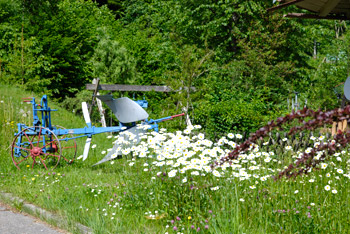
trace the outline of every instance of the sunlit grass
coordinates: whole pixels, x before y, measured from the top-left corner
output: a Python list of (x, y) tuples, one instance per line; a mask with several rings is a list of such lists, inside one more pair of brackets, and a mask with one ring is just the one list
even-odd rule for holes
[[(90, 155), (86, 161), (77, 160), (71, 165), (62, 163), (54, 170), (46, 170), (38, 165), (25, 167), (18, 171), (11, 160), (9, 147), (16, 131), (15, 123), (20, 122), (30, 125), (31, 119), (19, 114), (20, 110), (30, 105), (20, 103), (21, 95), (11, 96), (18, 90), (7, 87), (1, 87), (0, 102), (1, 143), (0, 156), (0, 191), (10, 192), (44, 208), (58, 213), (65, 217), (91, 227), (95, 233), (261, 233), (345, 233), (350, 229), (348, 221), (349, 213), (349, 155), (347, 149), (332, 156), (317, 169), (307, 175), (290, 180), (284, 179), (276, 181), (272, 178), (286, 166), (295, 161), (301, 152), (295, 152), (292, 146), (287, 145), (281, 149), (270, 147), (268, 152), (263, 144), (259, 147), (255, 146), (230, 164), (225, 164), (212, 170), (210, 166), (215, 160), (219, 160), (238, 144), (234, 141), (241, 136), (231, 133), (216, 142), (206, 139), (199, 126), (197, 126), (173, 133), (169, 133), (163, 128), (159, 134), (153, 133), (145, 134), (140, 144), (134, 147), (123, 142), (123, 158), (110, 161), (95, 167), (90, 166), (104, 157), (113, 144), (123, 140), (103, 134), (93, 136), (93, 144), (97, 145), (90, 150)], [(53, 122), (67, 128), (84, 127), (83, 119), (61, 109), (53, 114)], [(84, 141), (78, 142), (78, 156), (82, 152)], [(316, 137), (310, 140), (316, 144), (324, 139)], [(48, 104), (53, 108), (59, 108), (53, 103)]]

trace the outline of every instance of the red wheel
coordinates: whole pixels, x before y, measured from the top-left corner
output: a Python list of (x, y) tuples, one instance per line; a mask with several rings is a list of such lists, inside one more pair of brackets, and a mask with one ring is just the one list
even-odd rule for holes
[[(71, 138), (74, 136), (71, 134), (64, 134), (66, 135), (62, 135), (58, 136), (58, 137), (60, 141), (62, 151), (61, 154), (61, 158), (63, 159), (69, 164), (73, 163), (75, 159), (77, 152), (77, 146), (76, 139), (66, 140), (64, 139), (67, 138)], [(63, 127), (58, 125), (55, 125), (56, 129), (67, 129)]]
[(18, 169), (27, 165), (31, 165), (33, 169), (35, 164), (42, 164), (47, 170), (49, 166), (53, 169), (57, 166), (60, 160), (61, 156), (61, 147), (60, 142), (55, 134), (50, 130), (46, 128), (36, 126), (26, 128), (16, 135), (12, 144), (12, 151), (11, 156), (14, 164)]

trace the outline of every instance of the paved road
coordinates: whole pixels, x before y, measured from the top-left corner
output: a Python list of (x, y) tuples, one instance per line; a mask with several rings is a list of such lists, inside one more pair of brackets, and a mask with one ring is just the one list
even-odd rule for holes
[(64, 232), (45, 223), (36, 218), (32, 217), (32, 216), (17, 212), (12, 209), (8, 206), (0, 203), (0, 234), (38, 234), (42, 233), (47, 234), (65, 234), (69, 232)]

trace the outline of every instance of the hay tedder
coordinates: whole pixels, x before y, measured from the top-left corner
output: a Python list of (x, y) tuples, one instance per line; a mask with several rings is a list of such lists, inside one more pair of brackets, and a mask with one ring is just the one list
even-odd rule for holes
[[(67, 163), (72, 163), (75, 159), (77, 152), (76, 138), (87, 137), (83, 154), (83, 161), (88, 157), (92, 136), (101, 133), (109, 133), (127, 131), (133, 133), (136, 137), (136, 142), (140, 140), (139, 134), (150, 130), (158, 131), (158, 123), (184, 115), (183, 113), (176, 115), (153, 120), (153, 119), (148, 120), (149, 114), (143, 109), (148, 107), (148, 102), (145, 100), (134, 101), (126, 97), (115, 99), (110, 95), (96, 96), (101, 100), (112, 110), (119, 122), (119, 126), (105, 127), (96, 127), (92, 126), (88, 109), (87, 103), (83, 101), (82, 107), (84, 118), (87, 126), (83, 128), (67, 129), (51, 123), (51, 112), (58, 110), (51, 109), (48, 105), (47, 95), (43, 95), (40, 104), (36, 104), (35, 98), (24, 98), (24, 102), (29, 102), (32, 104), (33, 118), (33, 126), (27, 126), (21, 123), (17, 124), (18, 130), (13, 141), (12, 146), (11, 155), (14, 165), (19, 169), (24, 166), (33, 166), (36, 164), (42, 164), (46, 169), (55, 168), (62, 159)], [(114, 145), (113, 149), (100, 161), (94, 165), (96, 165), (107, 161), (113, 159), (116, 155), (120, 154), (118, 145)]]

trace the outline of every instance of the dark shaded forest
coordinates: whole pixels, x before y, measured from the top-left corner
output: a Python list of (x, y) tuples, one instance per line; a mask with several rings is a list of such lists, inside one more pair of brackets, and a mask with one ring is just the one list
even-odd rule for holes
[[(45, 93), (57, 100), (67, 109), (78, 109), (81, 100), (91, 100), (92, 92), (85, 90), (85, 85), (97, 77), (105, 84), (166, 85), (179, 92), (165, 94), (152, 92), (148, 93), (117, 93), (113, 94), (147, 99), (150, 104), (150, 114), (161, 117), (183, 111), (188, 112), (193, 124), (200, 124), (211, 138), (215, 138), (230, 131), (254, 131), (272, 119), (290, 112), (292, 100), (297, 91), (300, 109), (306, 104), (309, 108), (326, 110), (339, 107), (342, 94), (341, 83), (345, 81), (349, 72), (350, 35), (345, 21), (283, 19), (283, 14), (294, 7), (270, 14), (265, 10), (273, 5), (272, 1), (255, 1), (233, 0), (214, 1), (208, 0), (197, 1), (193, 0), (132, 0), (128, 1), (116, 0), (89, 1), (77, 0), (38, 0), (34, 1), (16, 0), (0, 0), (0, 83), (17, 85), (36, 93)], [(197, 91), (190, 91), (193, 85)]]

